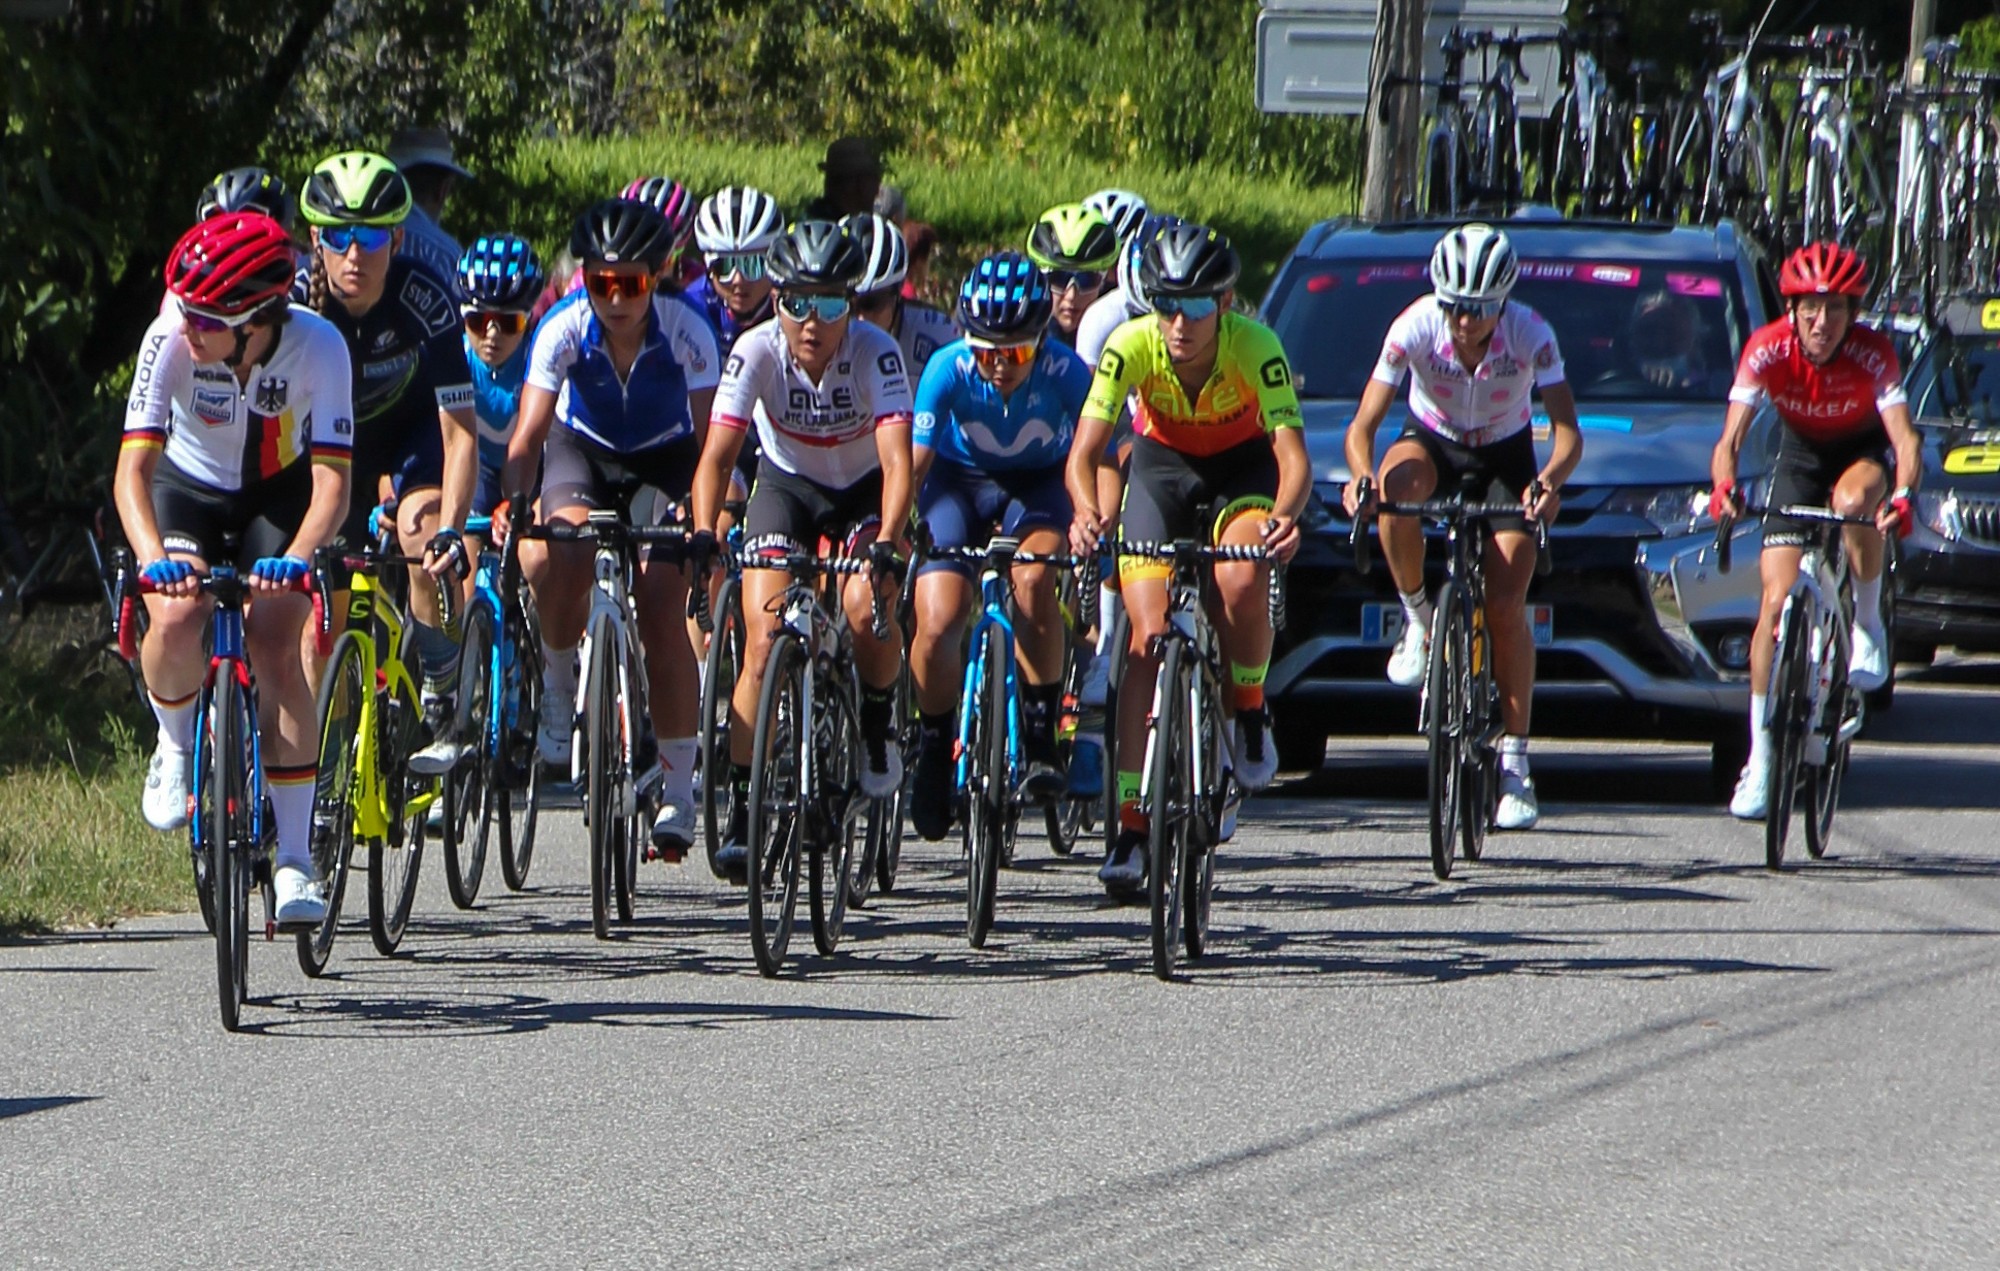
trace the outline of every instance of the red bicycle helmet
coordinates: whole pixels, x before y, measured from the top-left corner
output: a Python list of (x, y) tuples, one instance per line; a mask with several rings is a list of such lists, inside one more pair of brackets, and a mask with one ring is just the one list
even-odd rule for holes
[(1780, 292), (1787, 297), (1832, 294), (1863, 297), (1867, 286), (1867, 265), (1853, 250), (1828, 242), (1815, 242), (1798, 249), (1785, 261), (1780, 274)]
[(196, 225), (182, 236), (170, 255), (164, 272), (167, 289), (192, 308), (231, 317), (253, 310), (288, 293), (294, 279), (296, 260), (293, 240), (275, 219), (259, 213), (224, 213)]

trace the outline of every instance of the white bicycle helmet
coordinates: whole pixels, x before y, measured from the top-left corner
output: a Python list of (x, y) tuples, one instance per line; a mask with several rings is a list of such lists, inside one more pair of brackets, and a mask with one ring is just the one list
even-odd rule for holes
[(854, 284), (854, 291), (863, 296), (902, 284), (907, 275), (909, 259), (907, 245), (901, 230), (891, 221), (876, 213), (859, 213), (843, 218), (840, 225), (861, 247), (866, 263), (860, 278)]
[(695, 232), (697, 246), (704, 255), (760, 253), (767, 250), (783, 230), (783, 222), (776, 200), (764, 192), (747, 186), (722, 188), (701, 203), (696, 219)]
[(1430, 262), (1430, 277), (1437, 296), (1446, 303), (1498, 304), (1507, 298), (1519, 276), (1518, 259), (1505, 233), (1486, 223), (1469, 223), (1447, 232), (1436, 245)]
[(1122, 242), (1129, 241), (1146, 220), (1149, 208), (1145, 199), (1134, 192), (1115, 188), (1108, 188), (1095, 192), (1082, 200), (1083, 206), (1101, 214), (1110, 222)]

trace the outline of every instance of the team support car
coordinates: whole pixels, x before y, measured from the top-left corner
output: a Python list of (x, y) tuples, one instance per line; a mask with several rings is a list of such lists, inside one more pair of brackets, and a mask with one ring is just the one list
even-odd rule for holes
[[(1757, 608), (1756, 540), (1736, 545), (1745, 566), (1725, 575), (1714, 567), (1714, 526), (1706, 517), (1711, 455), (1720, 433), (1739, 352), (1750, 333), (1781, 311), (1767, 256), (1731, 226), (1680, 227), (1565, 220), (1544, 209), (1503, 223), (1522, 263), (1514, 298), (1544, 315), (1556, 332), (1577, 405), (1585, 449), (1551, 533), (1553, 567), (1529, 592), (1537, 654), (1536, 734), (1709, 741), (1717, 787), (1733, 782), (1747, 747), (1747, 665)], [(1277, 274), (1261, 311), (1285, 344), (1298, 381), (1315, 478), (1306, 543), (1290, 570), (1290, 624), (1280, 637), (1268, 681), (1280, 758), (1291, 770), (1318, 768), (1330, 733), (1383, 734), (1416, 728), (1418, 691), (1389, 684), (1385, 661), (1400, 632), (1403, 613), (1385, 569), (1356, 572), (1339, 492), (1349, 473), (1343, 452), (1344, 434), (1394, 316), (1430, 289), (1427, 266), (1434, 243), (1451, 222), (1330, 222), (1312, 227)], [(1770, 470), (1777, 439), (1775, 419), (1766, 408), (1754, 425), (1739, 468), (1748, 488)], [(1407, 408), (1400, 392), (1396, 409), (1377, 433), (1377, 462), (1401, 431)], [(1444, 555), (1434, 542), (1426, 560), (1436, 587)], [(1547, 443), (1547, 417), (1538, 416), (1535, 439)]]

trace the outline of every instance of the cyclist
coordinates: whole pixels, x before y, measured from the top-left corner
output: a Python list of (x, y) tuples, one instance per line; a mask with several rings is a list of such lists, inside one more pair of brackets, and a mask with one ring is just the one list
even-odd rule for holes
[(679, 182), (664, 176), (637, 178), (625, 188), (620, 197), (645, 202), (659, 212), (668, 225), (672, 240), (672, 249), (659, 281), (675, 291), (681, 291), (701, 276), (700, 262), (687, 250), (696, 242), (698, 204), (690, 191)]
[[(1154, 304), (1154, 316), (1130, 320), (1114, 333), (1100, 358), (1068, 463), (1068, 486), (1075, 509), (1071, 542), (1078, 551), (1094, 550), (1111, 513), (1100, 506), (1097, 476), (1109, 431), (1131, 396), (1136, 398), (1129, 477), (1119, 518), (1122, 538), (1155, 543), (1210, 530), (1216, 543), (1265, 546), (1278, 561), (1289, 560), (1299, 545), (1297, 518), (1310, 494), (1311, 477), (1298, 402), (1284, 351), (1270, 328), (1230, 311), (1241, 262), (1226, 238), (1203, 226), (1188, 224), (1167, 229), (1143, 244), (1138, 280)], [(1119, 697), (1116, 759), (1121, 831), (1099, 877), (1113, 893), (1128, 893), (1144, 883), (1147, 818), (1138, 797), (1150, 694), (1142, 689), (1158, 672), (1155, 642), (1166, 630), (1170, 565), (1162, 561), (1121, 557), (1118, 567), (1130, 631), (1126, 680)], [(1236, 780), (1247, 792), (1264, 789), (1276, 771), (1263, 695), (1272, 637), (1266, 605), (1267, 562), (1218, 563), (1212, 571), (1221, 604), (1216, 623), (1234, 689), (1225, 710), (1233, 719), (1230, 739)], [(1212, 525), (1197, 526), (1198, 510), (1208, 503), (1217, 508)]]
[[(507, 496), (526, 495), (541, 464), (540, 514), (544, 523), (582, 524), (591, 510), (607, 507), (615, 485), (636, 481), (677, 501), (690, 489), (721, 366), (712, 330), (692, 304), (656, 284), (673, 251), (672, 230), (648, 203), (610, 198), (587, 209), (574, 224), (569, 248), (581, 263), (585, 294), (553, 308), (538, 327), (502, 482)], [(641, 796), (662, 790), (651, 839), (661, 857), (677, 862), (693, 842), (696, 826), (693, 794), (699, 678), (682, 622), (689, 578), (685, 567), (643, 558), (633, 595), (648, 670), (650, 727), (638, 746)], [(540, 615), (545, 658), (543, 707), (538, 742), (544, 763), (568, 764), (576, 680), (576, 652), (588, 615), (592, 576), (589, 544), (525, 542), (519, 554)]]
[[(1048, 331), (1054, 302), (1041, 270), (1023, 255), (1007, 251), (981, 260), (961, 288), (957, 319), (968, 334), (933, 357), (918, 386), (913, 437), (913, 477), (920, 489), (918, 512), (938, 548), (960, 547), (983, 541), (993, 530), (1020, 538), (1024, 551), (1041, 554), (1060, 552), (1072, 513), (1064, 482), (1067, 457), (1091, 378), (1088, 367)], [(966, 620), (978, 595), (970, 562), (938, 559), (919, 567), (910, 658), (921, 722), (911, 816), (919, 835), (936, 842), (950, 829), (954, 714), (962, 683)], [(1064, 629), (1056, 591), (1057, 572), (1048, 565), (1019, 565), (1011, 578), (1018, 604), (1017, 651), (1023, 683), (1024, 792), (1045, 798), (1063, 787), (1055, 748), (1062, 685)]]
[[(780, 537), (810, 549), (822, 535), (866, 549), (875, 567), (868, 578), (850, 578), (842, 599), (862, 683), (863, 791), (874, 798), (893, 793), (902, 778), (900, 748), (893, 744), (893, 692), (904, 646), (892, 604), (888, 638), (878, 641), (872, 633), (870, 585), (893, 597), (893, 578), (911, 509), (910, 453), (911, 389), (902, 352), (886, 331), (853, 318), (853, 287), (867, 264), (862, 244), (834, 222), (811, 220), (791, 224), (769, 250), (769, 272), (777, 288), (779, 317), (749, 330), (737, 341), (724, 373), (693, 496), (695, 525), (713, 533), (732, 469), (748, 429), (756, 428), (763, 456), (745, 515), (748, 540)], [(774, 571), (749, 570), (740, 583), (747, 649), (732, 701), (730, 824), (726, 842), (711, 865), (719, 876), (741, 882), (747, 856), (747, 797), (754, 711), (775, 628), (773, 608), (788, 583)]]
[[(1891, 649), (1880, 611), (1886, 532), (1913, 528), (1912, 496), (1921, 473), (1921, 440), (1912, 426), (1895, 349), (1887, 336), (1854, 320), (1867, 286), (1867, 264), (1851, 250), (1824, 241), (1795, 250), (1780, 270), (1780, 288), (1789, 312), (1751, 335), (1740, 358), (1723, 433), (1712, 458), (1713, 514), (1732, 517), (1742, 508), (1736, 489), (1737, 460), (1757, 404), (1768, 396), (1784, 426), (1767, 505), (1830, 506), (1845, 517), (1876, 516), (1876, 528), (1848, 526), (1842, 534), (1850, 565), (1855, 609), (1849, 675), (1853, 687), (1866, 691), (1886, 683)], [(1814, 524), (1771, 514), (1765, 518), (1760, 563), (1762, 603), (1751, 647), (1750, 752), (1730, 804), (1737, 818), (1761, 819), (1766, 812), (1770, 745), (1765, 713), (1777, 618), (1799, 572), (1804, 547), (1816, 539)], [(1885, 502), (1892, 447), (1897, 488)]]
[(725, 356), (743, 331), (774, 316), (773, 285), (766, 272), (766, 253), (784, 227), (776, 201), (769, 195), (750, 187), (724, 187), (702, 203), (695, 224), (696, 243), (705, 260), (705, 272), (685, 293), (709, 318)]
[(458, 261), (457, 280), (465, 301), (461, 308), (465, 362), (472, 379), (474, 411), (478, 435), (479, 475), (472, 509), (498, 519), (504, 516), (502, 471), (517, 419), (534, 327), (529, 315), (546, 282), (543, 267), (531, 243), (516, 234), (497, 234), (480, 236)]
[(1137, 230), (1122, 240), (1114, 275), (1117, 286), (1101, 292), (1079, 321), (1076, 349), (1094, 367), (1097, 359), (1110, 335), (1126, 322), (1152, 312), (1137, 278), (1142, 247), (1165, 230), (1184, 223), (1180, 217), (1163, 213), (1146, 215)]
[(1133, 237), (1140, 233), (1149, 212), (1147, 201), (1136, 193), (1118, 188), (1105, 188), (1082, 199), (1083, 207), (1098, 213), (1111, 223), (1122, 245), (1129, 244)]
[(330, 157), (316, 168), (302, 193), (302, 212), (312, 228), (313, 256), (304, 296), (306, 306), (330, 320), (347, 341), (354, 372), (354, 461), (350, 503), (341, 536), (351, 545), (373, 540), (369, 522), (378, 504), (394, 498), (396, 531), (404, 544), (423, 544), (423, 567), (411, 569), (411, 612), (423, 675), (422, 698), (433, 738), (448, 728), (456, 670), (456, 644), (442, 628), (438, 596), (429, 578), (459, 572), (467, 564), (461, 534), (478, 475), (470, 377), (463, 352), (452, 286), (409, 257), (396, 255), (412, 201), (408, 184), (389, 159), (367, 152), (347, 152)]
[(1026, 249), (1031, 261), (1046, 271), (1054, 305), (1051, 331), (1059, 340), (1074, 347), (1082, 317), (1102, 290), (1108, 273), (1116, 264), (1120, 246), (1115, 232), (1103, 215), (1079, 204), (1067, 204), (1048, 209), (1029, 231)]
[[(1346, 433), (1345, 452), (1351, 473), (1343, 498), (1350, 517), (1358, 512), (1358, 482), (1372, 471), (1384, 500), (1422, 502), (1440, 488), (1473, 488), (1482, 502), (1520, 501), (1524, 523), (1491, 526), (1485, 599), (1505, 736), (1501, 740), (1501, 792), (1494, 823), (1505, 830), (1532, 828), (1540, 814), (1527, 756), (1535, 655), (1524, 602), (1534, 574), (1536, 546), (1528, 521), (1552, 521), (1560, 503), (1558, 491), (1581, 458), (1582, 440), (1555, 333), (1535, 310), (1508, 298), (1519, 276), (1518, 259), (1504, 232), (1473, 222), (1448, 231), (1435, 246), (1429, 270), (1435, 293), (1412, 302), (1391, 324), (1377, 365)], [(1405, 626), (1387, 664), (1390, 682), (1407, 688), (1423, 683), (1434, 607), (1424, 584), (1424, 531), (1416, 517), (1381, 517), (1382, 550), (1405, 610)], [(1401, 382), (1411, 371), (1410, 418), (1376, 470), (1373, 465), (1375, 438)], [(1531, 427), (1533, 391), (1539, 391), (1551, 424), (1551, 457), (1538, 470)]]
[(903, 351), (910, 377), (919, 377), (936, 351), (960, 337), (960, 331), (951, 316), (932, 304), (905, 298), (901, 289), (909, 268), (909, 252), (901, 230), (885, 218), (871, 212), (845, 217), (838, 225), (859, 245), (865, 264), (855, 286), (855, 314), (894, 337)]
[[(294, 225), (297, 205), (282, 178), (260, 167), (246, 166), (228, 170), (217, 175), (199, 194), (195, 214), (196, 222), (230, 212), (257, 212), (274, 218), (289, 235)], [(172, 292), (163, 292), (159, 310), (161, 316), (179, 318), (179, 307)], [(294, 267), (302, 267), (308, 257), (294, 245)]]
[(154, 320), (143, 339), (117, 467), (114, 495), (125, 533), (155, 593), (145, 597), (151, 623), (140, 656), (159, 731), (141, 802), (146, 821), (163, 832), (189, 821), (189, 764), (206, 661), (202, 644), (209, 610), (201, 601), (195, 574), (225, 561), (247, 571), (254, 598), (245, 621), (245, 639), (267, 713), (259, 720), (278, 844), (274, 881), (278, 923), (290, 925), (320, 922), (325, 913), (310, 853), (310, 826), (317, 753), (314, 695), (299, 653), (309, 602), (288, 591), (306, 576), (313, 552), (333, 537), (346, 511), (353, 428), (351, 367), (345, 343), (328, 322), (287, 305), (294, 272), (293, 240), (277, 221), (258, 213), (224, 213), (201, 222), (183, 236), (167, 261), (166, 282), (178, 312)]

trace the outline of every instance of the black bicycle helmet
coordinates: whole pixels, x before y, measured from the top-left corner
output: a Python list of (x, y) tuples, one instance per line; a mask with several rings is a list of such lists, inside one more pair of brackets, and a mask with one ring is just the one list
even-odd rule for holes
[(862, 246), (837, 223), (823, 220), (808, 220), (789, 224), (769, 250), (769, 275), (780, 288), (852, 289), (866, 269), (867, 259)]
[(970, 338), (998, 344), (1024, 343), (1041, 335), (1051, 318), (1053, 303), (1044, 273), (1025, 255), (1012, 251), (993, 254), (980, 260), (961, 286), (957, 307), (957, 319)]
[(196, 220), (203, 220), (227, 212), (261, 212), (275, 220), (289, 232), (295, 224), (296, 202), (282, 178), (259, 166), (242, 166), (220, 173), (202, 190), (197, 203)]
[(603, 200), (583, 212), (574, 224), (569, 251), (579, 261), (599, 261), (612, 264), (642, 262), (655, 272), (664, 266), (675, 245), (673, 231), (663, 216), (648, 203), (621, 198)]
[(1139, 260), (1139, 282), (1148, 296), (1217, 296), (1233, 287), (1241, 272), (1240, 258), (1226, 237), (1207, 227), (1189, 223), (1166, 228), (1144, 243)]

